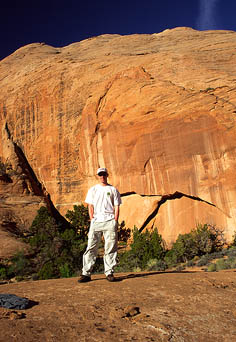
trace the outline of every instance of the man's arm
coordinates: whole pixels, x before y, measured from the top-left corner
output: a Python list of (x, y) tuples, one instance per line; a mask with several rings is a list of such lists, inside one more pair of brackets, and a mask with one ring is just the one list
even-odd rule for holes
[(115, 206), (114, 209), (115, 207), (115, 221), (117, 221), (118, 223), (119, 215), (119, 206)]
[(88, 209), (90, 220), (94, 219), (93, 218), (94, 212), (94, 206), (92, 204), (88, 204)]

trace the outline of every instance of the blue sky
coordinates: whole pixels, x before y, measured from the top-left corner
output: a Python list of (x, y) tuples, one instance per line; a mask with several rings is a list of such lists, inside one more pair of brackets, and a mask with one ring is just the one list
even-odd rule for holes
[(123, 35), (137, 33), (158, 33), (168, 28), (172, 28), (180, 26), (186, 26), (201, 30), (212, 29), (236, 30), (236, 22), (235, 18), (236, 10), (236, 0), (116, 0), (91, 0), (87, 2), (84, 0), (69, 0), (65, 1), (57, 0), (37, 0), (33, 1), (23, 0), (19, 1), (13, 0), (1, 2), (0, 8), (1, 10), (0, 33), (1, 40), (0, 45), (0, 60), (12, 53), (22, 46), (35, 42), (43, 42), (56, 47), (65, 46), (71, 43), (80, 41), (87, 38), (107, 33), (115, 33)]

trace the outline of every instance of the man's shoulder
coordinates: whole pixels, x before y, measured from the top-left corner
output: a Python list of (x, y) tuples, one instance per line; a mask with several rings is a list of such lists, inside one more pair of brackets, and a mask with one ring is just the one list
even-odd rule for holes
[(110, 184), (109, 185), (110, 189), (115, 192), (119, 192), (117, 188), (114, 186)]
[(97, 185), (92, 185), (94, 186), (90, 187), (88, 191), (91, 191), (95, 190), (101, 186), (99, 184), (95, 184)]

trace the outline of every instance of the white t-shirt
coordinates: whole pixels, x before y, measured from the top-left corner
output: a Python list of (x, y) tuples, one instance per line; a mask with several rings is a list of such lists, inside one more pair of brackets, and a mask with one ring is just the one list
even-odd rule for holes
[(103, 185), (98, 184), (89, 189), (86, 197), (85, 202), (89, 204), (92, 204), (94, 208), (94, 217), (92, 221), (95, 222), (104, 222), (109, 220), (114, 219), (114, 206), (118, 206), (122, 203), (121, 202), (120, 194), (116, 188), (111, 185), (101, 186)]

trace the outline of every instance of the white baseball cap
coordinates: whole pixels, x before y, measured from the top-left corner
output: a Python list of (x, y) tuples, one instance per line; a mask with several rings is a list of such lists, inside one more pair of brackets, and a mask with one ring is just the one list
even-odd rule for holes
[(106, 168), (98, 168), (97, 173), (98, 176), (100, 172), (101, 174), (102, 172), (108, 174), (108, 172)]

